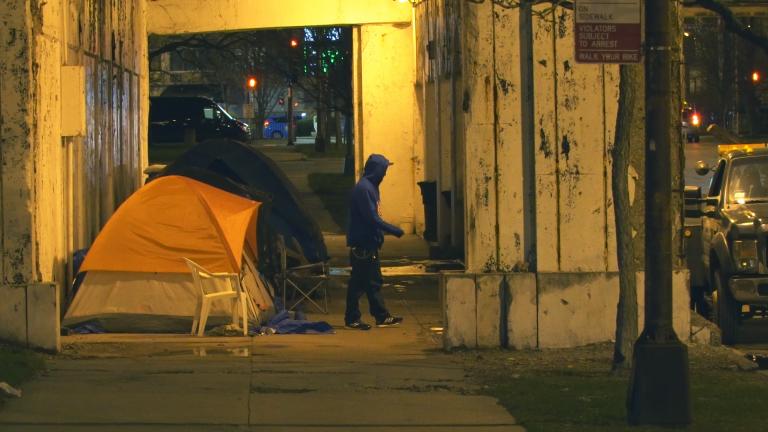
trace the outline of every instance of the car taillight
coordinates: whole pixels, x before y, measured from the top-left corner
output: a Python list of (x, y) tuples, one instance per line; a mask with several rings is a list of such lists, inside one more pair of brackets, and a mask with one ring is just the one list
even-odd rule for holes
[(691, 118), (691, 122), (694, 126), (698, 126), (700, 123), (700, 119), (698, 114), (694, 113)]

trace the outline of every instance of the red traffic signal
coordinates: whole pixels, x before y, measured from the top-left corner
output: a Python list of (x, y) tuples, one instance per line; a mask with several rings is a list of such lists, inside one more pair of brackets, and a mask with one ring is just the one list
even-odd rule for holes
[(699, 126), (700, 124), (700, 117), (698, 113), (693, 113), (691, 117), (691, 124), (694, 126)]

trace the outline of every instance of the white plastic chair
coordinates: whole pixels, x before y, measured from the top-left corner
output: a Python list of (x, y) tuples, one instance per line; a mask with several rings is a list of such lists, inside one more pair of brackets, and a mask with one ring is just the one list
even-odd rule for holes
[[(201, 296), (198, 300), (197, 306), (193, 320), (191, 331), (191, 335), (203, 336), (210, 311), (212, 300), (225, 299), (231, 300), (232, 304), (232, 324), (237, 323), (236, 315), (238, 311), (236, 307), (238, 299), (240, 303), (240, 309), (239, 313), (242, 321), (243, 335), (247, 337), (248, 331), (248, 301), (247, 296), (242, 288), (239, 275), (235, 273), (212, 273), (190, 259), (183, 258), (191, 271), (195, 285), (200, 289)], [(219, 291), (211, 290), (213, 284), (204, 282), (213, 282), (217, 280), (224, 280), (228, 282), (229, 290), (223, 291)]]

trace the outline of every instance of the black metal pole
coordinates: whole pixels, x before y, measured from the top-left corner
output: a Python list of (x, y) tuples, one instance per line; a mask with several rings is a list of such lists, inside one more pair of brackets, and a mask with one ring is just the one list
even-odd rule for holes
[(684, 425), (691, 422), (687, 349), (674, 332), (672, 319), (672, 221), (671, 207), (672, 189), (672, 145), (680, 146), (676, 124), (679, 108), (672, 86), (679, 86), (679, 78), (674, 73), (673, 55), (678, 53), (676, 33), (678, 22), (676, 5), (670, 0), (645, 0), (645, 43), (646, 47), (645, 70), (646, 137), (645, 162), (646, 211), (645, 222), (645, 321), (643, 330), (635, 345), (633, 367), (627, 404), (629, 422), (633, 424)]
[(295, 137), (294, 126), (293, 93), (292, 83), (289, 83), (288, 87), (287, 108), (287, 121), (288, 125), (287, 138), (287, 145), (290, 146), (294, 145)]

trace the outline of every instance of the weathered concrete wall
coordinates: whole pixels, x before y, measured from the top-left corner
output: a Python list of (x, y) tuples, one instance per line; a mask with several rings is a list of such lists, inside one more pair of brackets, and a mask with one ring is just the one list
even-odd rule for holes
[[(95, 0), (5, 1), (0, 9), (3, 24), (2, 43), (10, 49), (0, 52), (0, 104), (2, 108), (0, 195), (0, 217), (3, 241), (1, 293), (17, 300), (1, 317), (0, 328), (13, 329), (2, 333), (1, 337), (51, 349), (58, 343), (59, 302), (65, 297), (71, 276), (70, 258), (74, 250), (88, 245), (111, 213), (140, 183), (141, 138), (147, 112), (140, 109), (143, 64), (146, 58), (145, 1), (109, 2)], [(87, 127), (85, 136), (62, 136), (62, 88), (74, 84), (61, 81), (61, 66), (81, 66), (85, 68), (84, 103), (74, 104), (86, 107), (85, 117)]]
[(175, 34), (289, 27), (372, 24), (383, 23), (411, 23), (411, 5), (392, 1), (370, 0), (284, 0), (278, 1), (264, 0), (149, 0), (148, 23), (150, 34)]
[[(522, 118), (521, 35), (520, 8), (506, 8), (490, 2), (425, 1), (416, 8), (418, 54), (433, 50), (431, 59), (419, 59), (417, 73), (427, 84), (421, 96), (427, 149), (427, 178), (451, 186), (462, 183), (462, 191), (453, 191), (464, 198), (466, 270), (486, 272), (524, 270), (533, 267), (525, 249), (527, 229), (524, 222), (523, 147), (530, 144), (536, 149), (536, 264), (539, 271), (595, 272), (616, 270), (615, 244), (610, 187), (610, 156), (618, 97), (618, 66), (577, 65), (573, 57), (572, 13), (564, 8), (548, 9), (549, 5), (538, 6), (533, 17), (534, 96), (535, 138), (531, 144), (523, 135)], [(452, 135), (461, 137), (463, 154), (445, 145), (446, 124), (457, 126)], [(442, 88), (445, 81), (458, 84), (458, 97), (450, 97)], [(450, 47), (451, 29), (458, 25), (460, 32), (456, 47)], [(459, 170), (441, 169), (451, 165), (452, 159), (462, 162)], [(448, 103), (460, 113), (458, 118), (451, 119)], [(441, 83), (441, 91), (435, 88), (434, 79)], [(449, 218), (441, 213), (439, 225)]]
[(372, 153), (382, 153), (395, 164), (388, 169), (387, 176), (381, 186), (382, 201), (381, 212), (384, 219), (399, 225), (407, 232), (413, 232), (416, 227), (416, 214), (423, 214), (420, 197), (416, 185), (416, 161), (421, 158), (418, 149), (423, 147), (414, 134), (417, 105), (414, 81), (415, 72), (412, 33), (410, 25), (374, 24), (360, 27), (359, 51), (355, 52), (355, 63), (360, 65), (359, 75), (361, 108), (360, 114), (362, 123), (361, 138), (355, 145), (358, 156), (357, 173), (361, 174), (365, 158)]
[[(573, 11), (543, 3), (534, 7), (531, 16), (523, 16), (523, 7), (508, 8), (494, 2), (434, 1), (421, 2), (417, 7), (417, 40), (438, 43), (432, 61), (417, 61), (417, 76), (431, 76), (429, 70), (442, 55), (441, 24), (458, 21), (461, 43), (457, 50), (448, 52), (461, 68), (449, 77), (460, 84), (461, 97), (452, 101), (460, 111), (458, 132), (465, 152), (461, 173), (450, 173), (466, 199), (464, 206), (466, 275), (445, 275), (446, 346), (485, 346), (500, 332), (502, 342), (517, 348), (574, 346), (613, 339), (618, 291), (616, 239), (611, 188), (611, 157), (618, 104), (618, 66), (577, 64), (574, 58)], [(427, 143), (427, 176), (440, 178), (440, 166), (447, 150), (441, 147), (442, 94), (429, 81), (421, 105)], [(685, 273), (675, 274), (675, 326), (682, 339), (689, 337), (688, 284)], [(502, 311), (507, 324), (495, 325), (496, 308), (489, 319), (484, 314), (496, 300), (487, 288), (497, 283), (503, 272)], [(535, 165), (535, 207), (527, 208), (524, 170)], [(532, 77), (527, 76), (524, 62), (527, 18), (532, 20)], [(630, 169), (630, 194), (642, 193), (642, 173)], [(526, 166), (525, 151), (528, 147), (535, 150), (535, 160)], [(522, 124), (529, 106), (533, 112), (532, 124)], [(447, 18), (440, 15), (451, 4), (457, 12)], [(533, 261), (525, 246), (533, 241), (536, 249)], [(524, 214), (535, 209), (533, 223), (526, 222)], [(526, 99), (525, 86), (533, 86), (533, 99)], [(642, 236), (643, 227), (633, 226), (634, 233)], [(672, 154), (672, 163), (676, 165), (680, 155)], [(525, 134), (529, 125), (536, 133)], [(674, 178), (678, 183), (682, 170)]]
[[(485, 348), (502, 346), (520, 349), (572, 347), (613, 340), (615, 336), (616, 314), (618, 299), (618, 273), (592, 272), (540, 272), (540, 273), (472, 274), (443, 274), (441, 280), (442, 297), (444, 302), (444, 346), (449, 349), (454, 347)], [(673, 326), (680, 339), (686, 342), (691, 338), (688, 270), (675, 272), (673, 279)], [(638, 315), (641, 330), (644, 316), (643, 285), (643, 273), (637, 275), (639, 304)]]
[(554, 12), (534, 17), (534, 43), (535, 107), (537, 160), (536, 164), (539, 194), (537, 201), (537, 270), (551, 272), (593, 272), (616, 271), (615, 244), (610, 191), (610, 149), (613, 139), (618, 97), (618, 66), (606, 66), (578, 64), (574, 61), (573, 22), (572, 12), (558, 7)]

